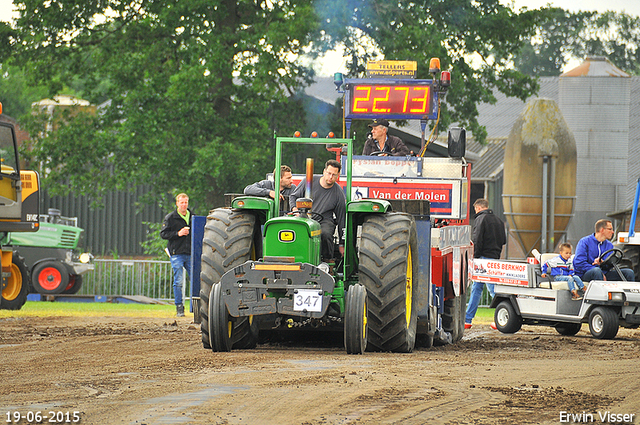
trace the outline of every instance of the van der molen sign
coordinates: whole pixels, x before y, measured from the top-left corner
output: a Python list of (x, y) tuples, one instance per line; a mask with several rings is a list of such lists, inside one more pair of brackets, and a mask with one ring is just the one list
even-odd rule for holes
[(390, 77), (411, 78), (415, 78), (417, 69), (417, 61), (368, 61), (366, 67), (367, 77)]

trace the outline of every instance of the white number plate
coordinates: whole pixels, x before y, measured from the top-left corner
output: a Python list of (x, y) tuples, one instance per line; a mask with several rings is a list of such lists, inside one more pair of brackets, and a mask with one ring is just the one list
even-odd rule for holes
[(318, 290), (299, 289), (294, 295), (293, 304), (293, 311), (302, 311), (306, 310), (310, 312), (322, 312), (322, 297)]

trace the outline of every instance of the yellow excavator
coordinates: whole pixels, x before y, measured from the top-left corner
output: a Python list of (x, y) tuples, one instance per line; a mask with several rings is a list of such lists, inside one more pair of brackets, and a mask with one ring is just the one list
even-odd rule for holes
[[(39, 230), (39, 177), (35, 171), (21, 170), (20, 167), (15, 127), (5, 120), (0, 120), (0, 233), (1, 259), (1, 283), (2, 295), (0, 301), (0, 309), (19, 310), (27, 300), (29, 280), (28, 272), (23, 259), (9, 247), (12, 232), (34, 232)], [(2, 107), (0, 103), (0, 116), (2, 113)]]

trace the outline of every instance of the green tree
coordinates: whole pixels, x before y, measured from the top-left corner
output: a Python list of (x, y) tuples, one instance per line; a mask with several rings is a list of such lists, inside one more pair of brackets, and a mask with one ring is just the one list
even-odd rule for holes
[(593, 12), (581, 12), (573, 13), (557, 8), (551, 8), (544, 11), (545, 18), (538, 27), (535, 35), (531, 37), (516, 56), (515, 63), (517, 69), (524, 73), (534, 76), (559, 76), (566, 64), (573, 59), (583, 59), (589, 56), (605, 56), (613, 63), (630, 74), (640, 75), (640, 18), (631, 16), (624, 13), (610, 12), (599, 13)]
[(405, 60), (418, 61), (418, 78), (431, 78), (429, 71), (429, 62), (432, 57), (440, 58), (442, 70), (451, 70), (452, 84), (444, 103), (439, 128), (447, 128), (451, 122), (457, 122), (467, 127), (479, 141), (486, 139), (486, 130), (477, 123), (477, 104), (481, 102), (495, 103), (493, 90), (497, 89), (509, 96), (515, 96), (523, 100), (539, 89), (536, 81), (531, 77), (513, 70), (512, 59), (522, 46), (524, 40), (534, 34), (535, 26), (542, 17), (540, 11), (526, 11), (518, 13), (494, 0), (471, 1), (467, 0), (427, 0), (419, 2), (402, 0), (391, 2), (384, 0), (345, 0), (337, 4), (331, 1), (321, 2), (321, 16), (333, 25), (330, 34), (340, 34), (340, 40), (344, 42), (347, 57), (352, 58), (349, 64), (351, 77), (363, 76), (366, 61), (370, 59)]
[[(481, 142), (487, 133), (477, 122), (477, 103), (495, 101), (493, 89), (524, 99), (537, 90), (536, 80), (513, 70), (511, 60), (540, 19), (540, 11), (515, 12), (494, 0), (426, 0), (422, 2), (375, 0), (152, 0), (79, 2), (75, 0), (15, 0), (20, 15), (14, 29), (0, 33), (0, 64), (9, 59), (22, 66), (31, 82), (46, 84), (51, 96), (68, 86), (99, 107), (97, 113), (60, 112), (56, 118), (57, 132), (42, 131), (53, 118), (45, 114), (32, 115), (26, 123), (33, 139), (28, 151), (34, 163), (41, 164), (45, 183), (52, 189), (68, 189), (98, 197), (105, 189), (130, 187), (141, 182), (150, 184), (171, 205), (170, 195), (182, 190), (190, 194), (195, 204), (212, 207), (222, 204), (222, 194), (237, 191), (273, 168), (273, 134), (286, 135), (306, 126), (301, 98), (290, 98), (314, 77), (300, 56), (312, 56), (342, 42), (351, 60), (350, 77), (361, 76), (368, 58), (417, 60), (419, 78), (429, 78), (429, 58), (440, 57), (443, 69), (451, 70), (453, 82), (443, 106), (440, 129), (455, 121), (467, 126)], [(339, 135), (342, 128), (330, 128)]]
[[(29, 151), (34, 162), (41, 164), (52, 189), (64, 190), (67, 177), (73, 190), (96, 196), (113, 187), (125, 188), (141, 182), (151, 183), (157, 195), (185, 191), (201, 205), (221, 206), (223, 193), (241, 189), (247, 182), (261, 177), (272, 165), (273, 132), (289, 134), (294, 122), (303, 118), (299, 107), (287, 99), (311, 79), (313, 73), (295, 60), (311, 42), (322, 38), (312, 4), (305, 0), (270, 2), (215, 0), (158, 0), (78, 2), (74, 0), (19, 0), (14, 2), (21, 14), (9, 39), (13, 62), (23, 64), (32, 80), (47, 85), (51, 94), (58, 93), (64, 85), (82, 78), (83, 96), (94, 103), (107, 99), (99, 108), (97, 114), (67, 114), (59, 118), (65, 123), (55, 132), (43, 132), (44, 125), (52, 118), (44, 114), (35, 115), (26, 122), (33, 139)], [(312, 55), (325, 47), (317, 42), (306, 53)]]

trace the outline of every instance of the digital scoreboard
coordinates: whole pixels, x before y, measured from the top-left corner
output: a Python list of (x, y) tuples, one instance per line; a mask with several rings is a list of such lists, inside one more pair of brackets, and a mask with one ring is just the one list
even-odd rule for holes
[(384, 118), (389, 119), (437, 119), (437, 112), (434, 107), (434, 103), (437, 93), (435, 93), (432, 80), (415, 80), (401, 79), (399, 80), (350, 80), (345, 81), (346, 85), (345, 108), (345, 118), (350, 119)]

